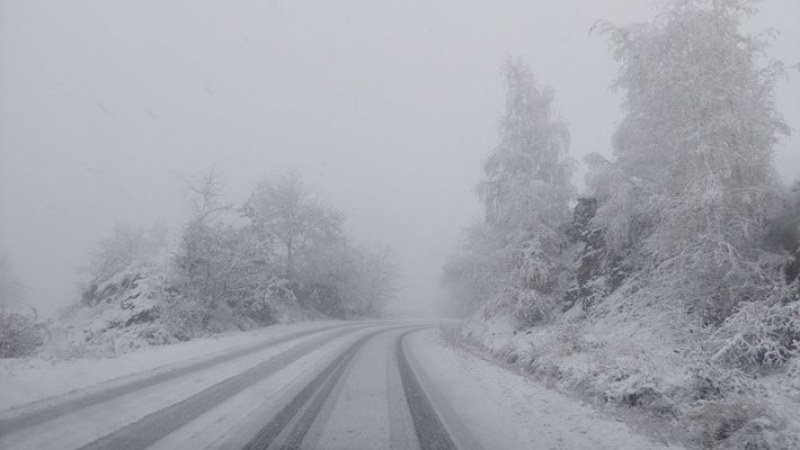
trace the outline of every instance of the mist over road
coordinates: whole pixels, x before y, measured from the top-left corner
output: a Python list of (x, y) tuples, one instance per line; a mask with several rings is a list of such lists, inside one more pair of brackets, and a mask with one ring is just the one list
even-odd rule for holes
[[(520, 388), (520, 378), (507, 383), (503, 377), (518, 377), (477, 358), (450, 348), (442, 340), (436, 322), (381, 322), (331, 325), (310, 330), (292, 331), (222, 353), (217, 353), (178, 365), (148, 371), (24, 406), (0, 412), (0, 449), (249, 449), (305, 448), (338, 449), (407, 449), (512, 448), (519, 445), (537, 445), (532, 436), (548, 439), (546, 422), (535, 434), (519, 433), (521, 421), (529, 427), (537, 418), (522, 414), (501, 395), (479, 385), (489, 380), (493, 386)], [(585, 430), (573, 434), (586, 442), (573, 441), (559, 429), (555, 448), (616, 448), (614, 442), (603, 443), (608, 436), (587, 435)]]

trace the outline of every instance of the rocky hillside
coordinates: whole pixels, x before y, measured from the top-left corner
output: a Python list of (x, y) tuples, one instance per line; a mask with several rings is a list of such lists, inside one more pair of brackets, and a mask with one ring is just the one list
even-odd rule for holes
[[(574, 272), (563, 302), (564, 313), (550, 323), (531, 326), (492, 302), (468, 318), (459, 335), (470, 348), (530, 374), (539, 380), (613, 410), (622, 418), (665, 441), (696, 448), (752, 449), (790, 449), (800, 447), (800, 425), (796, 413), (800, 408), (800, 362), (795, 358), (800, 344), (800, 302), (795, 298), (769, 312), (758, 303), (742, 306), (748, 317), (735, 317), (720, 327), (710, 327), (699, 317), (674, 302), (670, 292), (650, 283), (645, 271), (632, 269), (632, 264), (608, 251), (601, 232), (591, 220), (596, 210), (596, 200), (580, 199), (567, 228), (569, 243), (564, 248), (564, 256), (571, 260)], [(719, 356), (747, 351), (750, 345), (761, 346), (754, 355), (754, 366)], [(797, 277), (799, 240), (793, 240), (794, 259), (786, 265), (786, 277)], [(768, 365), (769, 352), (784, 352), (780, 365)]]

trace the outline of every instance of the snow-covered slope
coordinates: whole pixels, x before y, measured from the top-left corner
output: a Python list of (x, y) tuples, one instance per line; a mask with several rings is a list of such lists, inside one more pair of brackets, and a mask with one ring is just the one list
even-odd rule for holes
[[(141, 262), (137, 262), (101, 281), (93, 281), (84, 289), (82, 301), (74, 305), (46, 327), (45, 345), (38, 349), (37, 356), (50, 359), (66, 359), (117, 355), (144, 347), (178, 343), (217, 332), (253, 329), (265, 325), (220, 307), (218, 313), (204, 329), (194, 325), (201, 322), (196, 305), (177, 296), (169, 278), (171, 262), (162, 254), (162, 258)], [(324, 319), (321, 314), (301, 309), (296, 302), (287, 302), (278, 297), (267, 296), (264, 300), (268, 305), (273, 323), (291, 323), (305, 320)]]
[(707, 332), (697, 320), (648, 290), (637, 288), (634, 282), (628, 282), (587, 312), (575, 306), (553, 323), (531, 327), (522, 326), (508, 314), (500, 313), (488, 316), (480, 312), (466, 321), (459, 333), (460, 341), (470, 348), (505, 365), (513, 367), (543, 382), (610, 408), (632, 423), (637, 423), (663, 439), (701, 448), (734, 448), (781, 449), (800, 448), (800, 376), (800, 370), (796, 360), (788, 367), (767, 374), (756, 376), (710, 364), (704, 346)]

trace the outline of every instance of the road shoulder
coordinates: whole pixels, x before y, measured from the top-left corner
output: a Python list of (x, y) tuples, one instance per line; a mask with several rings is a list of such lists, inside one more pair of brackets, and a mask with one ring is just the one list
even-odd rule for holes
[(473, 436), (486, 448), (517, 448), (638, 450), (643, 448), (654, 449), (676, 448), (653, 442), (631, 430), (628, 426), (573, 398), (547, 388), (526, 377), (510, 371), (445, 342), (438, 330), (427, 330), (408, 336), (407, 346), (431, 383), (427, 389), (436, 391), (448, 405), (445, 410), (456, 411)]

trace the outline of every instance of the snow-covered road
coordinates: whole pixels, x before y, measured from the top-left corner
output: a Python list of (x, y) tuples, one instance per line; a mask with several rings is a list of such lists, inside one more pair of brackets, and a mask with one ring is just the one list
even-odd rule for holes
[(462, 351), (455, 350), (441, 340), (435, 323), (393, 322), (331, 324), (316, 327), (296, 326), (214, 354), (148, 370), (63, 395), (0, 411), (0, 449), (245, 449), (302, 448), (341, 449), (655, 449), (660, 447), (580, 403)]

